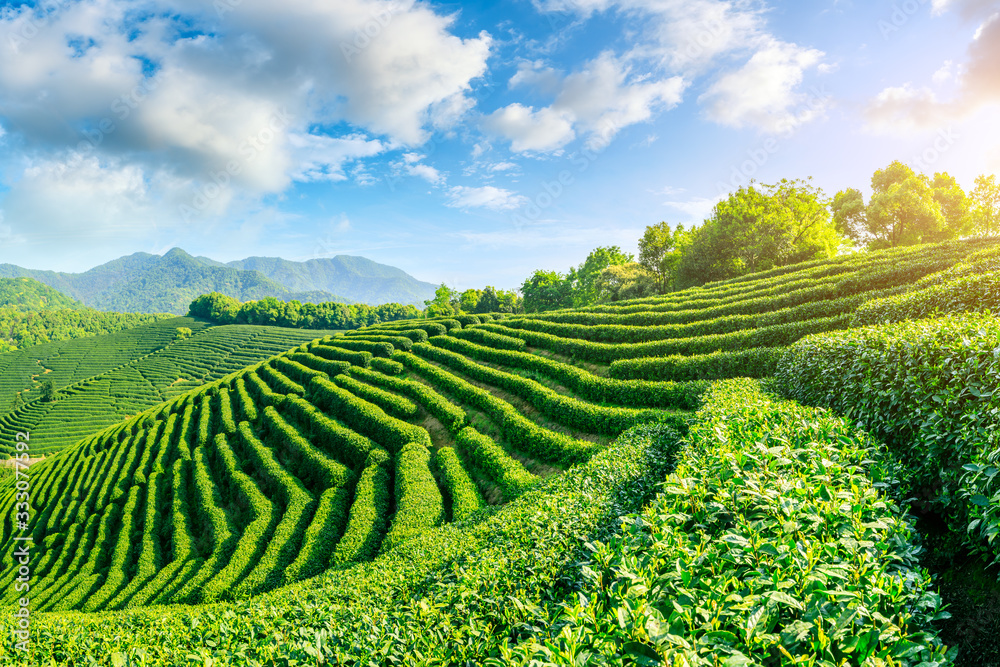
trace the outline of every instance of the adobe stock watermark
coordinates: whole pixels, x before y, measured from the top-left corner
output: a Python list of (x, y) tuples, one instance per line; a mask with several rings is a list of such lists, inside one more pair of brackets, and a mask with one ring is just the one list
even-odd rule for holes
[(929, 173), (933, 164), (956, 143), (962, 137), (950, 125), (948, 128), (939, 130), (931, 144), (919, 154), (911, 158), (911, 165), (921, 173)]
[(15, 591), (24, 595), (17, 599), (13, 614), (16, 620), (13, 632), (15, 643), (15, 651), (28, 652), (31, 635), (31, 615), (29, 594), (31, 574), (31, 549), (32, 537), (30, 532), (31, 514), (31, 487), (28, 472), (30, 457), (29, 447), (30, 433), (20, 432), (15, 435), (15, 448), (17, 452), (14, 458), (15, 484), (15, 498), (13, 528), (20, 533), (13, 536), (16, 546), (12, 553), (17, 575), (14, 586)]
[(185, 222), (191, 222), (193, 218), (202, 212), (230, 186), (234, 177), (239, 176), (246, 166), (254, 162), (275, 139), (281, 131), (290, 126), (293, 117), (285, 108), (272, 114), (265, 127), (256, 134), (248, 136), (238, 147), (239, 159), (231, 159), (221, 168), (209, 172), (209, 177), (192, 198), (190, 205), (181, 204), (178, 211)]
[(902, 2), (893, 4), (891, 13), (887, 18), (879, 19), (877, 26), (884, 40), (888, 40), (893, 33), (897, 32), (911, 20), (918, 12), (922, 7), (928, 4), (928, 0), (905, 0)]
[(346, 61), (350, 63), (373, 43), (391, 23), (393, 18), (403, 7), (400, 3), (391, 3), (386, 7), (370, 15), (369, 19), (362, 25), (355, 27), (353, 40), (340, 42), (340, 49)]
[[(716, 187), (718, 196), (724, 197), (749, 183), (754, 177), (781, 148), (781, 141), (779, 137), (785, 137), (796, 127), (796, 121), (792, 119), (784, 119), (776, 128), (776, 132), (765, 136), (758, 144), (746, 151), (746, 159), (732, 166), (728, 182), (722, 181), (717, 182)], [(815, 112), (824, 108), (827, 102), (832, 96), (824, 86), (815, 86), (810, 89), (808, 97), (803, 107), (803, 111)]]
[(552, 179), (541, 181), (539, 191), (523, 206), (512, 214), (510, 219), (516, 230), (520, 230), (533, 222), (537, 222), (543, 212), (555, 204), (576, 181), (574, 173), (579, 174), (586, 172), (610, 144), (613, 137), (617, 132), (617, 127), (607, 122), (602, 128), (588, 139), (581, 151), (570, 153), (567, 157), (575, 170), (563, 169)]
[(51, 16), (58, 10), (70, 4), (69, 0), (42, 0), (29, 12), (27, 20), (23, 22), (19, 29), (8, 33), (8, 41), (15, 53), (19, 52), (20, 48), (36, 37), (51, 21)]

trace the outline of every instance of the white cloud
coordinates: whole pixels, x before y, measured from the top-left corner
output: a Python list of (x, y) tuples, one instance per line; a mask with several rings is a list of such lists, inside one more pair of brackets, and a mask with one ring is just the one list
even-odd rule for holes
[(444, 182), (444, 178), (438, 170), (431, 166), (424, 164), (415, 164), (407, 167), (407, 171), (410, 175), (422, 178), (432, 184), (440, 184)]
[(462, 186), (455, 186), (449, 189), (449, 199), (447, 206), (460, 209), (475, 208), (486, 208), (496, 211), (515, 209), (527, 202), (526, 198), (508, 190), (491, 186), (474, 187)]
[(955, 75), (954, 64), (951, 60), (946, 60), (942, 66), (932, 75), (932, 80), (936, 85), (941, 85), (953, 79)]
[(511, 141), (511, 149), (516, 152), (540, 152), (553, 151), (563, 147), (575, 138), (572, 118), (563, 112), (547, 107), (537, 110), (518, 103), (513, 103), (494, 112), (485, 119), (485, 127)]
[(699, 99), (706, 107), (705, 112), (710, 119), (721, 124), (734, 127), (754, 126), (771, 132), (787, 132), (823, 113), (826, 103), (825, 99), (796, 91), (803, 79), (804, 71), (820, 63), (824, 53), (776, 40), (757, 51), (744, 66), (717, 79)]
[(512, 162), (504, 161), (490, 165), (489, 170), (494, 172), (503, 171), (509, 171), (518, 169), (518, 165)]
[(344, 170), (345, 164), (357, 159), (377, 155), (386, 148), (380, 141), (369, 139), (361, 135), (356, 135), (336, 138), (323, 135), (309, 134), (289, 134), (288, 139), (291, 149), (291, 162), (296, 169), (290, 176), (295, 180), (304, 182), (317, 181), (342, 181), (347, 179)]
[(546, 152), (560, 149), (574, 139), (578, 132), (589, 135), (590, 148), (601, 148), (624, 127), (647, 120), (658, 110), (671, 108), (679, 103), (685, 86), (680, 76), (646, 82), (642, 77), (630, 77), (630, 67), (606, 51), (561, 81), (558, 94), (552, 105), (538, 110), (515, 103), (498, 110), (488, 117), (485, 124), (487, 128), (511, 141), (511, 149), (516, 152)]
[[(282, 192), (295, 181), (356, 179), (361, 184), (373, 181), (362, 164), (350, 164), (379, 154), (391, 147), (420, 145), (436, 130), (450, 129), (472, 108), (471, 83), (485, 72), (492, 41), (487, 33), (465, 39), (452, 33), (455, 16), (440, 15), (426, 2), (378, 0), (288, 0), (278, 8), (265, 0), (243, 0), (220, 17), (212, 3), (190, 0), (81, 0), (71, 3), (48, 3), (44, 13), (28, 5), (0, 10), (0, 122), (37, 164), (67, 164), (86, 154), (87, 174), (107, 172), (109, 184), (118, 182), (126, 165), (141, 176), (149, 199), (173, 200), (179, 190), (196, 191), (226, 172), (225, 180), (247, 197)], [(53, 198), (75, 211), (86, 209), (91, 199), (67, 177), (50, 177)], [(34, 194), (26, 190), (41, 174), (14, 181), (5, 199), (25, 202)], [(121, 211), (132, 207), (137, 190), (104, 193)], [(27, 223), (21, 208), (6, 204), (8, 223), (19, 229)], [(237, 196), (214, 198), (211, 210)]]

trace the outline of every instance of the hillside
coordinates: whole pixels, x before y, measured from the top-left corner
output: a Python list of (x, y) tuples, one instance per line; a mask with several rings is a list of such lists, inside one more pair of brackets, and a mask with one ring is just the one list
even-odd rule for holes
[[(872, 376), (837, 376), (836, 345), (861, 324), (999, 306), (991, 277), (1000, 270), (997, 240), (976, 240), (850, 256), (802, 264), (655, 298), (531, 316), (404, 321), (322, 338), (212, 381), (90, 437), (31, 468), (31, 519), (22, 531), (7, 518), (0, 534), (0, 558), (10, 564), (19, 534), (32, 534), (32, 646), (23, 663), (51, 658), (63, 665), (90, 655), (168, 665), (189, 659), (287, 664), (396, 662), (585, 664), (601, 655), (636, 664), (784, 664), (785, 657), (853, 664), (950, 664), (939, 635), (942, 602), (920, 560), (920, 539), (906, 505), (911, 483), (926, 483), (935, 467), (947, 483), (990, 454), (946, 446), (955, 419), (988, 432), (995, 418), (991, 369), (976, 387), (982, 409), (957, 381), (929, 375), (915, 364), (944, 367), (915, 348), (914, 334), (888, 329), (914, 357), (908, 399), (922, 406), (933, 392), (953, 409), (917, 435), (940, 448), (931, 459), (901, 439), (891, 455), (851, 421), (770, 394), (741, 376), (772, 377), (775, 389), (814, 388), (802, 399), (820, 405), (836, 396), (887, 434), (898, 428), (887, 407), (866, 405), (864, 384), (828, 389), (823, 382)], [(968, 494), (940, 512), (964, 536), (967, 518), (998, 526), (987, 478), (961, 480)], [(964, 370), (970, 331), (979, 331), (985, 356), (1000, 342), (1000, 325), (987, 315), (964, 325), (927, 325), (959, 342), (945, 356)], [(15, 568), (3, 570), (4, 605), (16, 606)], [(11, 480), (0, 482), (4, 516), (12, 517), (16, 490)], [(879, 341), (845, 346), (863, 364)], [(888, 367), (883, 391), (905, 395), (888, 384), (901, 376)], [(991, 550), (976, 534), (967, 535), (970, 548)], [(828, 356), (830, 367), (796, 371)], [(180, 610), (160, 603), (214, 604)], [(893, 351), (880, 364), (900, 363)]]
[[(49, 455), (75, 443), (80, 439), (197, 387), (296, 346), (324, 332), (307, 332), (275, 327), (243, 325), (211, 326), (192, 318), (173, 318), (113, 335), (101, 336), (90, 340), (38, 346), (0, 357), (0, 407), (0, 453), (11, 455), (16, 432), (31, 431), (34, 453)], [(58, 401), (38, 401), (42, 379), (52, 381), (59, 393)], [(21, 393), (26, 405), (11, 410), (10, 406), (17, 391)], [(191, 338), (177, 339), (177, 327), (186, 327), (193, 331)]]
[(161, 256), (139, 253), (120, 258), (78, 274), (27, 269), (9, 264), (0, 264), (0, 276), (12, 278), (32, 278), (96, 309), (129, 312), (184, 314), (193, 299), (203, 293), (220, 292), (241, 301), (257, 300), (269, 296), (281, 299), (308, 302), (422, 303), (424, 299), (433, 297), (434, 285), (417, 281), (402, 271), (361, 258), (345, 257), (299, 263), (271, 258), (250, 258), (225, 265), (207, 258), (193, 257), (178, 247)]
[(0, 308), (11, 307), (24, 310), (65, 309), (84, 308), (83, 304), (48, 286), (32, 278), (20, 277), (22, 278), (0, 278)]

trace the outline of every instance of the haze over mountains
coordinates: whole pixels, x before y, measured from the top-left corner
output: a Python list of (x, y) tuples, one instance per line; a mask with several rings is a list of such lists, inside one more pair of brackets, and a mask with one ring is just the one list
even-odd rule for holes
[(379, 304), (395, 302), (422, 306), (424, 300), (432, 298), (436, 285), (416, 279), (400, 269), (355, 256), (340, 256), (297, 262), (277, 258), (255, 257), (224, 263), (205, 257), (194, 257), (179, 248), (174, 248), (162, 256), (139, 252), (113, 260), (82, 273), (71, 273), (28, 269), (11, 264), (0, 264), (0, 277), (28, 277), (33, 278), (93, 308), (110, 311), (185, 314), (192, 299), (203, 293), (218, 291), (241, 301), (256, 300), (269, 296), (285, 300), (295, 299), (313, 303), (330, 302)]

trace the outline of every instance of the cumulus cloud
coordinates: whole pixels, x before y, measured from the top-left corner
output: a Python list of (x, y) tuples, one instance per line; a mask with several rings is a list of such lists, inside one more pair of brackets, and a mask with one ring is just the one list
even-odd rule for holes
[(787, 132), (821, 114), (826, 104), (826, 99), (797, 91), (806, 70), (819, 64), (824, 53), (819, 51), (775, 40), (759, 50), (740, 69), (721, 75), (699, 99), (705, 106), (705, 114), (712, 120), (723, 125), (735, 127), (753, 126), (772, 132)]
[[(132, 187), (102, 191), (107, 205), (130, 211), (143, 188), (147, 198), (180, 202), (222, 181), (249, 197), (282, 192), (296, 181), (372, 180), (359, 161), (397, 147), (422, 145), (434, 131), (451, 129), (473, 107), (472, 82), (485, 73), (492, 40), (487, 33), (462, 38), (452, 33), (454, 17), (438, 14), (430, 5), (409, 0), (341, 0), (331, 3), (297, 0), (281, 3), (281, 20), (275, 20), (275, 4), (261, 0), (214, 4), (187, 0), (82, 0), (39, 9), (26, 4), (0, 12), (0, 123), (34, 165), (47, 165), (52, 174), (34, 173), (15, 179), (4, 203), (9, 223), (21, 226), (28, 212), (19, 204), (33, 199), (32, 184), (48, 178), (54, 200), (77, 212), (88, 207), (87, 188), (80, 188), (55, 165), (83, 164), (85, 174), (107, 173), (106, 183), (118, 183), (125, 172)], [(230, 193), (197, 210), (208, 214), (237, 195)], [(428, 166), (417, 175), (434, 178)]]
[[(760, 5), (737, 0), (533, 0), (540, 11), (574, 12), (585, 18), (601, 12), (615, 12), (637, 18), (634, 45), (618, 58), (621, 63), (653, 63), (662, 73), (674, 74), (673, 89), (663, 96), (679, 98), (685, 87), (699, 77), (710, 77), (707, 92), (698, 99), (705, 107), (705, 117), (721, 124), (738, 127), (751, 126), (766, 131), (787, 131), (822, 115), (823, 102), (799, 91), (807, 70), (814, 69), (822, 75), (836, 70), (836, 65), (824, 62), (822, 52), (779, 40), (769, 32)], [(645, 116), (641, 94), (632, 98), (631, 110)], [(744, 65), (718, 74), (714, 71), (737, 58)], [(671, 80), (665, 75), (659, 75), (660, 83)], [(531, 78), (519, 71), (520, 78)]]
[(537, 111), (532, 107), (514, 103), (493, 112), (485, 121), (485, 128), (504, 137), (511, 142), (511, 149), (516, 152), (539, 152), (552, 151), (563, 147), (575, 138), (576, 134), (573, 128), (573, 119), (566, 112), (549, 107), (545, 107)]
[(449, 196), (448, 207), (464, 209), (473, 208), (485, 208), (496, 211), (515, 209), (528, 201), (525, 197), (508, 190), (491, 186), (472, 187), (466, 186), (453, 186), (448, 192)]
[(623, 128), (649, 119), (655, 111), (671, 108), (680, 102), (685, 82), (679, 77), (649, 81), (631, 75), (630, 66), (609, 52), (605, 52), (562, 80), (556, 97), (552, 105), (538, 110), (515, 103), (499, 109), (487, 118), (485, 127), (509, 140), (514, 152), (551, 151), (562, 148), (576, 137), (578, 132), (589, 135), (591, 145), (602, 146)]

